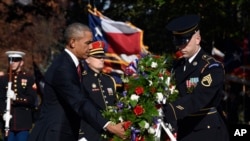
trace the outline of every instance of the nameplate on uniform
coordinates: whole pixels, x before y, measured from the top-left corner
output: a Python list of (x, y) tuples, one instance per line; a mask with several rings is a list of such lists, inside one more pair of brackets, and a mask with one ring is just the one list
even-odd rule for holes
[(107, 91), (109, 95), (113, 95), (114, 94), (112, 88), (107, 88)]

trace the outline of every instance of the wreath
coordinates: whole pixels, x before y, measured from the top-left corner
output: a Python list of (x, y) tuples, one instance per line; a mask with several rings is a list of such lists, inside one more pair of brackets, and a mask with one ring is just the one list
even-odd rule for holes
[[(119, 96), (118, 100), (115, 106), (109, 106), (106, 110), (102, 111), (103, 116), (111, 121), (115, 123), (124, 122), (124, 127), (128, 140), (135, 141), (142, 141), (146, 140), (150, 141), (155, 140), (157, 131), (159, 126), (159, 119), (162, 119), (161, 105), (166, 102), (171, 102), (177, 99), (178, 95), (178, 92), (175, 88), (175, 81), (171, 72), (173, 61), (173, 56), (169, 55), (163, 55), (161, 56), (157, 55), (149, 54), (142, 57), (131, 62), (125, 70), (122, 78), (124, 85), (124, 91), (118, 94)], [(120, 141), (121, 139), (115, 135), (111, 137), (104, 134), (103, 133), (103, 137), (109, 140), (116, 141)]]

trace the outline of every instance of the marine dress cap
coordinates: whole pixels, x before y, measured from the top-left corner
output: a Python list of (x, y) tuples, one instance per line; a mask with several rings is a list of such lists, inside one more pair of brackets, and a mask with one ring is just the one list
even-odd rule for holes
[(96, 57), (104, 57), (105, 55), (104, 49), (105, 43), (106, 42), (100, 41), (96, 41), (92, 43), (92, 47), (89, 52), (89, 56)]
[(18, 51), (8, 51), (4, 53), (8, 56), (9, 60), (11, 59), (13, 61), (18, 61), (22, 60), (22, 59), (25, 54), (24, 52)]
[(174, 19), (168, 23), (167, 28), (170, 31), (172, 31), (173, 37), (173, 41), (174, 45), (179, 46), (183, 45), (189, 42), (193, 34), (199, 30), (199, 25), (200, 17), (197, 15), (186, 15), (178, 18)]

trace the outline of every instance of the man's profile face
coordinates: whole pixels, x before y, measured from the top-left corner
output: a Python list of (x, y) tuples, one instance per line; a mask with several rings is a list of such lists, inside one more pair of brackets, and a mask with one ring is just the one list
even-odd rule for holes
[(86, 31), (83, 35), (82, 37), (77, 38), (74, 42), (74, 46), (76, 49), (75, 55), (80, 59), (85, 59), (87, 58), (89, 53), (89, 49), (91, 49), (92, 37), (92, 33), (88, 31)]
[(185, 45), (178, 46), (179, 49), (183, 55), (184, 58), (189, 58), (193, 56), (198, 50), (200, 46), (199, 43), (200, 43), (200, 39), (201, 39), (199, 34), (198, 32), (194, 34), (188, 43), (184, 44)]

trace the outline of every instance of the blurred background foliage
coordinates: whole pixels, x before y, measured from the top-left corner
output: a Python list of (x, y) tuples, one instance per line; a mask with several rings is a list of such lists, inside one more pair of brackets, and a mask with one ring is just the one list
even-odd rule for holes
[(220, 41), (229, 40), (240, 44), (245, 37), (249, 37), (249, 31), (250, 25), (249, 20), (250, 4), (250, 0), (191, 0), (187, 1), (179, 0), (0, 0), (0, 50), (0, 70), (6, 69), (7, 65), (7, 59), (4, 52), (8, 50), (21, 50), (27, 52), (26, 61), (26, 66), (28, 71), (32, 71), (32, 63), (33, 59), (38, 65), (44, 72), (55, 55), (63, 49), (62, 37), (65, 26), (73, 22), (80, 22), (88, 24), (88, 16), (87, 8), (89, 3), (93, 8), (94, 6), (106, 16), (114, 20), (124, 22), (128, 21), (144, 31), (144, 44), (148, 46), (150, 51), (157, 54), (174, 51), (171, 41), (171, 37), (165, 27), (168, 22), (174, 17), (186, 14), (197, 14), (201, 16), (201, 30), (204, 46), (208, 51), (214, 45), (225, 53), (229, 47)]

